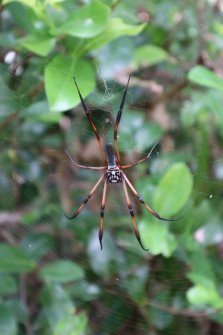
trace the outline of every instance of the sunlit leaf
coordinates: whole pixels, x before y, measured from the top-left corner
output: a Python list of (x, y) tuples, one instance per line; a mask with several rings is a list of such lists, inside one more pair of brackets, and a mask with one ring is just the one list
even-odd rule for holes
[(145, 28), (146, 24), (136, 25), (130, 25), (126, 24), (119, 18), (112, 18), (108, 23), (105, 29), (101, 34), (92, 39), (88, 42), (86, 43), (85, 48), (86, 51), (95, 49), (100, 47), (121, 36), (123, 36), (128, 35), (133, 36), (138, 34)]
[(77, 61), (69, 57), (59, 55), (54, 57), (52, 61), (46, 66), (44, 75), (45, 79), (45, 86), (47, 97), (49, 102), (50, 110), (57, 112), (65, 111), (69, 109), (74, 107), (80, 103), (80, 99), (78, 95), (77, 90), (74, 84), (73, 76), (75, 75), (75, 77), (83, 97), (85, 97), (94, 90), (95, 84), (95, 80), (92, 68), (88, 62), (84, 61)]
[(219, 89), (219, 90), (223, 91), (223, 80), (212, 71), (202, 66), (196, 66), (190, 70), (188, 74), (188, 79), (193, 82), (202, 86)]
[(149, 249), (149, 253), (153, 254), (154, 255), (162, 254), (167, 257), (171, 256), (171, 255), (176, 248), (177, 246), (176, 240), (173, 234), (170, 233), (168, 224), (165, 222), (161, 222), (157, 220), (149, 218), (148, 216), (148, 219), (145, 218), (141, 221), (140, 226), (140, 232), (144, 247)]
[(101, 2), (97, 0), (93, 0), (93, 1), (86, 5), (81, 8), (82, 9), (77, 10), (68, 17), (64, 23), (52, 29), (50, 33), (57, 35), (63, 33), (73, 36), (81, 38), (88, 38), (93, 37), (99, 34), (106, 26), (109, 14), (109, 7)]
[(48, 36), (36, 35), (30, 34), (18, 40), (19, 43), (24, 47), (34, 53), (41, 56), (47, 56), (54, 47), (56, 41), (54, 38), (46, 37)]
[(210, 305), (215, 308), (222, 308), (223, 306), (223, 300), (215, 288), (210, 288), (200, 285), (196, 285), (188, 290), (187, 293), (187, 298), (191, 304), (198, 305)]
[(188, 199), (191, 193), (193, 184), (193, 179), (190, 171), (188, 167), (183, 163), (176, 163), (170, 168), (160, 181), (155, 193), (154, 200), (154, 209), (162, 216), (171, 216), (175, 214), (184, 206)]
[(62, 335), (60, 334), (67, 335), (79, 335), (86, 334), (87, 332), (87, 328), (88, 320), (85, 314), (83, 313), (79, 313), (75, 315), (68, 315), (62, 319), (55, 325), (54, 330), (54, 335)]
[(12, 246), (4, 244), (0, 244), (0, 266), (1, 272), (12, 273), (16, 273), (29, 272), (35, 269), (35, 263), (30, 259), (28, 257), (20, 246)]
[(134, 55), (133, 65), (136, 67), (143, 66), (150, 66), (156, 64), (160, 62), (168, 59), (168, 53), (163, 49), (159, 47), (152, 45), (144, 45), (144, 46), (137, 48)]
[(35, 9), (36, 5), (36, 0), (3, 0), (2, 3), (4, 5), (14, 2), (18, 2), (25, 5), (29, 6), (34, 9)]
[(67, 260), (59, 260), (45, 266), (40, 270), (40, 274), (41, 278), (48, 282), (54, 282), (63, 283), (72, 281), (80, 279), (84, 276), (82, 268), (76, 264), (71, 261)]

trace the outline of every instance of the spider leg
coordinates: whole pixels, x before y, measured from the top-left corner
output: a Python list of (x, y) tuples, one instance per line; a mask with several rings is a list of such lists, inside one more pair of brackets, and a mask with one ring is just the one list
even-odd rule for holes
[(70, 220), (75, 218), (80, 212), (85, 205), (91, 197), (103, 179), (104, 177), (104, 175), (102, 175), (94, 186), (85, 198), (83, 202), (81, 203), (80, 207), (76, 210), (72, 216), (67, 216), (69, 215), (65, 214), (65, 217)]
[(146, 157), (138, 161), (131, 163), (127, 165), (121, 166), (122, 169), (129, 168), (133, 166), (141, 163), (149, 159), (153, 151), (157, 145), (157, 143), (155, 143), (151, 149)]
[(93, 167), (85, 166), (75, 163), (72, 158), (68, 152), (69, 151), (65, 151), (71, 162), (73, 166), (74, 166), (85, 169), (96, 170), (100, 170), (108, 168), (106, 166), (104, 167)]
[(117, 139), (117, 135), (118, 129), (122, 114), (123, 109), (125, 102), (126, 97), (128, 89), (128, 87), (131, 75), (129, 75), (128, 81), (122, 98), (119, 109), (116, 119), (116, 121), (114, 129), (114, 141), (115, 147), (117, 158), (117, 163), (120, 163), (120, 155), (118, 147)]
[(93, 130), (97, 139), (99, 146), (100, 151), (101, 153), (102, 159), (106, 164), (107, 162), (107, 161), (103, 150), (100, 136), (97, 129), (91, 116), (91, 114), (86, 104), (85, 103), (83, 98), (81, 94), (75, 78), (74, 76), (73, 78), (75, 83), (76, 89), (77, 87), (78, 94), (80, 98), (82, 106), (90, 123)]
[(126, 185), (125, 179), (123, 178), (122, 180), (124, 192), (125, 194), (126, 200), (128, 207), (132, 220), (134, 228), (135, 235), (140, 245), (144, 251), (148, 251), (150, 249), (145, 249), (143, 245), (142, 244), (139, 232), (136, 224), (135, 217), (131, 202), (129, 196), (128, 191)]
[(182, 217), (175, 219), (170, 219), (161, 217), (158, 213), (153, 210), (143, 199), (133, 186), (127, 177), (124, 172), (121, 172), (124, 179), (134, 194), (141, 204), (143, 204), (146, 209), (154, 216), (158, 219), (160, 220), (167, 221), (177, 221), (181, 219)]
[(104, 184), (102, 200), (100, 214), (100, 223), (99, 236), (99, 240), (101, 249), (101, 251), (103, 247), (102, 246), (103, 231), (104, 219), (104, 214), (106, 198), (107, 188), (107, 179), (105, 179)]

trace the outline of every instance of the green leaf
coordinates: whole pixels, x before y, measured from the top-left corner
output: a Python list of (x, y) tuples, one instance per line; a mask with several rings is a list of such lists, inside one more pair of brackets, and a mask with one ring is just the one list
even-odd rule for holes
[(15, 280), (12, 276), (8, 275), (0, 275), (0, 295), (12, 294), (16, 293), (17, 289), (18, 289), (17, 284)]
[(109, 7), (98, 0), (94, 0), (80, 9), (71, 14), (66, 20), (66, 22), (51, 30), (52, 34), (56, 35), (64, 33), (73, 36), (81, 38), (91, 38), (97, 35), (102, 32), (105, 27), (107, 23), (110, 11)]
[(9, 116), (9, 115), (14, 113), (15, 111), (16, 102), (16, 98), (13, 96), (12, 91), (8, 88), (6, 79), (4, 80), (3, 74), (0, 78), (0, 102), (1, 108), (0, 117), (0, 121), (3, 120)]
[[(150, 147), (162, 137), (163, 130), (157, 123), (151, 122), (147, 123), (143, 113), (125, 110), (123, 117), (122, 123), (120, 124), (118, 140), (119, 146), (121, 151), (125, 151), (130, 149), (133, 150), (143, 151), (148, 149)], [(113, 137), (112, 136), (113, 129), (109, 129), (109, 136)], [(115, 108), (116, 109), (119, 107)]]
[[(215, 272), (213, 269), (213, 265), (211, 260), (208, 256), (204, 249), (200, 246), (198, 245), (195, 250), (192, 251), (189, 257), (190, 257), (190, 264), (191, 270), (188, 275), (188, 277), (192, 280), (194, 284), (201, 284), (201, 279), (203, 284), (204, 284), (203, 280), (205, 280), (205, 284), (204, 286), (208, 287), (210, 286), (210, 282), (212, 283), (216, 282), (216, 277)], [(203, 279), (200, 278), (203, 277)], [(207, 216), (207, 211), (206, 214)]]
[(82, 279), (81, 281), (78, 281), (73, 285), (69, 287), (69, 293), (75, 298), (73, 299), (78, 299), (82, 301), (90, 301), (94, 300), (100, 296), (101, 292), (101, 291), (100, 287), (96, 284), (85, 281), (87, 280)]
[(44, 280), (48, 282), (53, 282), (64, 283), (80, 279), (84, 277), (84, 274), (82, 268), (71, 261), (65, 260), (60, 260), (52, 263), (43, 267), (40, 271), (40, 277)]
[(0, 244), (0, 266), (1, 272), (10, 273), (16, 273), (31, 272), (35, 267), (35, 263), (30, 259), (27, 256), (21, 247), (17, 246), (11, 246), (4, 244)]
[(17, 335), (17, 330), (16, 321), (14, 316), (12, 312), (9, 307), (5, 304), (1, 303), (0, 306), (0, 334), (15, 335)]
[(29, 316), (29, 313), (27, 309), (28, 307), (25, 302), (24, 302), (21, 300), (19, 300), (19, 296), (17, 292), (17, 299), (13, 298), (13, 299), (7, 301), (7, 305), (14, 316), (17, 322), (18, 323), (22, 323), (24, 324)]
[(44, 75), (45, 81), (45, 87), (48, 100), (50, 108), (50, 110), (57, 112), (65, 111), (74, 107), (80, 103), (80, 99), (76, 88), (74, 84), (73, 78), (74, 74), (81, 92), (82, 96), (85, 97), (94, 90), (95, 86), (95, 80), (93, 70), (89, 63), (85, 61), (76, 61), (69, 57), (59, 55), (54, 57), (52, 61), (46, 66)]
[(139, 129), (136, 131), (135, 136), (135, 140), (136, 144), (135, 149), (138, 150), (142, 151), (149, 147), (151, 147), (155, 143), (162, 137), (163, 131), (159, 124), (154, 122), (150, 122), (149, 124), (144, 121), (144, 123), (141, 128), (141, 130)]
[(101, 34), (87, 42), (85, 46), (85, 50), (88, 51), (98, 48), (102, 46), (119, 37), (127, 35), (133, 36), (138, 34), (145, 28), (146, 24), (136, 25), (130, 25), (126, 24), (119, 18), (114, 18), (110, 20), (109, 21), (105, 29)]
[(50, 333), (54, 334), (53, 330), (54, 330), (60, 320), (67, 319), (65, 318), (69, 315), (74, 315), (75, 311), (75, 307), (72, 300), (65, 290), (61, 285), (57, 284), (50, 283), (49, 285), (45, 285), (42, 290), (41, 293), (41, 302), (43, 306), (43, 311), (44, 315), (48, 322), (52, 330)]
[(191, 304), (198, 305), (202, 305), (206, 304), (210, 305), (215, 308), (222, 308), (223, 306), (223, 300), (215, 288), (212, 288), (200, 285), (196, 285), (188, 290), (187, 293), (187, 298)]
[(48, 106), (47, 101), (43, 100), (44, 101), (39, 101), (34, 103), (30, 106), (27, 108), (23, 110), (22, 114), (25, 118), (33, 120), (38, 120), (47, 123), (57, 123), (61, 120), (62, 116), (60, 113), (54, 113), (49, 111), (49, 107)]
[(168, 59), (168, 53), (163, 49), (159, 47), (152, 45), (144, 45), (144, 46), (137, 48), (135, 52), (133, 64), (134, 67), (137, 68), (141, 66), (150, 66), (156, 64), (160, 62)]
[(26, 0), (3, 0), (2, 4), (5, 5), (15, 2), (16, 2), (23, 5), (30, 7), (36, 14), (42, 18), (43, 9), (45, 5), (45, 0)]
[(146, 266), (142, 266), (142, 264), (139, 268), (135, 268), (134, 273), (130, 274), (128, 278), (128, 284), (126, 288), (127, 291), (129, 295), (132, 299), (134, 301), (138, 304), (143, 306), (145, 302), (146, 303), (147, 298), (146, 297), (146, 284), (148, 281), (148, 267)]
[(4, 32), (0, 33), (0, 46), (5, 47), (3, 48), (8, 48), (8, 49), (17, 47), (17, 41), (14, 34), (10, 31), (11, 32)]
[(90, 264), (95, 273), (99, 275), (108, 276), (112, 274), (114, 270), (114, 265), (116, 262), (119, 256), (118, 251), (112, 237), (105, 232), (103, 236), (103, 252), (99, 253), (100, 249), (100, 245), (98, 239), (98, 230), (93, 230), (93, 231), (89, 237), (88, 247), (87, 250)]
[(14, 2), (18, 2), (25, 5), (29, 6), (34, 9), (35, 9), (36, 4), (36, 0), (3, 0), (2, 3), (4, 5)]
[(188, 167), (183, 163), (176, 163), (171, 167), (163, 177), (160, 182), (156, 190), (154, 201), (154, 207), (157, 212), (162, 216), (171, 216), (177, 213), (185, 204), (189, 198), (192, 190), (193, 183), (193, 179), (190, 171)]
[(222, 91), (223, 89), (223, 79), (222, 79), (219, 77), (213, 72), (206, 68), (202, 66), (196, 66), (190, 70), (188, 74), (188, 79), (195, 83), (200, 85), (203, 86), (211, 88), (215, 88)]
[(157, 220), (148, 218), (144, 218), (139, 224), (141, 236), (143, 243), (144, 247), (149, 249), (149, 252), (154, 255), (162, 254), (167, 257), (171, 256), (171, 255), (175, 249), (176, 249), (177, 245), (174, 235), (169, 232), (169, 227), (167, 223), (165, 222), (161, 222)]
[(54, 331), (54, 335), (62, 335), (60, 334), (67, 335), (78, 335), (87, 334), (87, 326), (88, 320), (85, 314), (83, 313), (78, 313), (80, 314), (72, 315), (68, 315), (59, 321), (55, 326)]
[(27, 234), (21, 242), (22, 245), (24, 249), (26, 249), (32, 259), (36, 260), (37, 261), (55, 247), (56, 242), (51, 234), (47, 234), (34, 232), (30, 234)]
[(34, 34), (30, 34), (18, 40), (19, 44), (34, 53), (41, 56), (47, 56), (53, 49), (56, 41), (55, 38), (51, 38), (47, 36), (40, 34), (32, 35)]

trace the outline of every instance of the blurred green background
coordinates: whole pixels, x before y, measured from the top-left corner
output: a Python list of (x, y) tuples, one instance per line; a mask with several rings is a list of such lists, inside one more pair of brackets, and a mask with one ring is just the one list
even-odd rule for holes
[[(223, 168), (223, 0), (178, 1), (162, 0), (85, 1), (57, 0), (2, 0), (0, 6), (0, 220), (0, 335), (72, 335), (93, 334), (171, 335), (175, 334), (212, 335), (223, 333), (223, 228), (222, 224)], [(65, 154), (67, 149), (76, 163), (98, 167), (103, 165), (95, 137), (84, 113), (72, 77), (74, 73), (104, 142), (113, 141), (113, 125), (124, 89), (130, 72), (132, 76), (120, 128), (118, 139), (122, 160), (125, 164), (144, 157), (154, 144), (158, 143), (149, 160), (128, 170), (128, 176), (147, 203), (162, 216), (171, 218), (184, 217), (176, 222), (157, 221), (148, 211), (132, 198), (142, 242), (149, 252), (144, 252), (137, 243), (121, 185), (109, 185), (105, 215), (105, 229), (102, 252), (98, 240), (102, 186), (97, 191), (75, 220), (69, 222), (64, 215), (77, 209), (100, 175), (97, 171), (83, 170), (73, 167)]]

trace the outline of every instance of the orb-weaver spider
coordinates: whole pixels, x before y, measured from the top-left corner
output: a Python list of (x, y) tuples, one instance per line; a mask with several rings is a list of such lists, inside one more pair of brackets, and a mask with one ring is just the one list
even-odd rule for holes
[(114, 146), (110, 143), (105, 146), (106, 156), (103, 150), (100, 136), (92, 118), (89, 110), (85, 103), (74, 76), (74, 80), (81, 102), (83, 108), (94, 132), (98, 143), (102, 159), (106, 165), (102, 167), (92, 167), (80, 165), (74, 162), (67, 150), (66, 153), (74, 166), (85, 169), (94, 170), (104, 170), (103, 174), (88, 194), (77, 210), (70, 217), (65, 214), (66, 218), (70, 220), (75, 218), (80, 212), (96, 190), (101, 182), (104, 180), (104, 184), (101, 207), (100, 214), (100, 220), (99, 239), (101, 250), (102, 248), (103, 229), (104, 221), (104, 216), (107, 188), (108, 182), (113, 184), (122, 183), (123, 188), (126, 200), (133, 224), (136, 237), (143, 250), (148, 251), (142, 244), (139, 232), (136, 224), (134, 211), (128, 194), (127, 185), (141, 204), (154, 216), (159, 220), (170, 221), (175, 221), (179, 219), (167, 219), (162, 217), (157, 213), (146, 203), (133, 186), (127, 177), (123, 170), (143, 162), (149, 158), (155, 146), (151, 149), (148, 155), (144, 158), (138, 161), (125, 165), (120, 165), (120, 155), (118, 147), (117, 138), (118, 129), (121, 118), (131, 76), (129, 76), (127, 84), (123, 94), (116, 120), (114, 130)]

